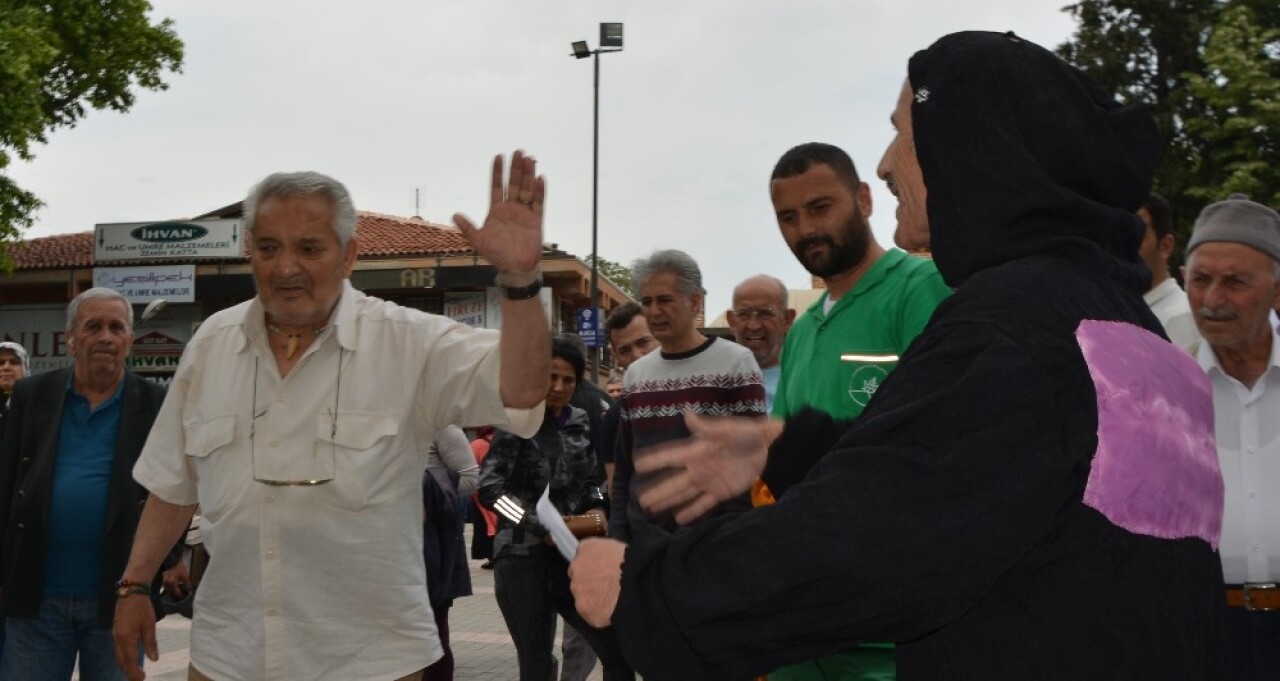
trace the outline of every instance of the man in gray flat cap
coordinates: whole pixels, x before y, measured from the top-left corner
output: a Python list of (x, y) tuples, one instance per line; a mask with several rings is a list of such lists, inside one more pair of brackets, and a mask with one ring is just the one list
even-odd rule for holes
[(1239, 194), (1205, 208), (1197, 219), (1189, 245), (1185, 274), (1188, 297), (1203, 341), (1193, 347), (1197, 359), (1213, 383), (1217, 448), (1225, 486), (1225, 506), (1220, 548), (1228, 605), (1228, 663), (1233, 679), (1276, 679), (1280, 673), (1280, 422), (1280, 345), (1269, 315), (1280, 302), (1280, 214)]

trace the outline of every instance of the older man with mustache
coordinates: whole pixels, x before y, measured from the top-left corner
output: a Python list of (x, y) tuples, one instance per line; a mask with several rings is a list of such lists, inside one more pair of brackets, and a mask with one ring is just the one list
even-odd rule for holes
[(1271, 309), (1280, 304), (1280, 214), (1239, 194), (1204, 208), (1194, 227), (1184, 270), (1188, 296), (1202, 340), (1192, 350), (1213, 385), (1217, 450), (1225, 484), (1225, 508), (1221, 552), (1228, 608), (1228, 660), (1232, 679), (1274, 679), (1280, 676), (1280, 531), (1280, 349), (1280, 337), (1270, 321)]

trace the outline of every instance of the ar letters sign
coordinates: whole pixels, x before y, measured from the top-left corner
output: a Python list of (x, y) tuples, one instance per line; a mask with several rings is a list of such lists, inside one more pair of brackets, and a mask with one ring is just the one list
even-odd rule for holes
[(108, 261), (177, 258), (237, 258), (243, 256), (242, 230), (240, 220), (197, 220), (193, 221), (99, 224), (95, 226), (95, 259), (99, 262)]

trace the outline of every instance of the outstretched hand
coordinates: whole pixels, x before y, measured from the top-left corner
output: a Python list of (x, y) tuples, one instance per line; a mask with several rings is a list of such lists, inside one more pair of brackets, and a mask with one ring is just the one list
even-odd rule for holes
[(482, 227), (478, 227), (459, 212), (453, 216), (454, 223), (478, 254), (503, 273), (532, 273), (538, 268), (542, 251), (542, 223), (546, 184), (545, 178), (536, 175), (536, 159), (517, 149), (513, 154), (509, 176), (504, 187), (504, 161), (501, 155), (496, 156), (493, 163), (491, 182), (491, 203)]
[(639, 490), (638, 499), (644, 510), (656, 515), (672, 511), (679, 524), (693, 522), (723, 502), (748, 491), (765, 467), (769, 446), (781, 431), (782, 422), (744, 417), (704, 417), (688, 412), (683, 416), (692, 438), (650, 449), (636, 455), (634, 465), (637, 473), (663, 473)]

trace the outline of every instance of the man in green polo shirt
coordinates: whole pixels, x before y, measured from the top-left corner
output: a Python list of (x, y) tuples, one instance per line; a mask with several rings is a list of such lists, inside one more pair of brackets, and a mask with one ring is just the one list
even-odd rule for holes
[[(939, 302), (951, 294), (931, 261), (896, 249), (885, 251), (872, 235), (868, 221), (872, 208), (869, 185), (860, 181), (851, 158), (838, 147), (821, 143), (806, 143), (787, 151), (777, 163), (771, 177), (770, 192), (781, 233), (798, 260), (811, 274), (822, 279), (827, 291), (794, 323), (786, 339), (781, 358), (782, 371), (772, 409), (773, 416), (785, 418), (808, 406), (844, 420), (858, 416), (911, 342), (925, 326)], [(895, 678), (893, 648), (888, 644), (867, 644), (846, 653), (781, 669), (769, 674), (769, 680), (834, 679), (882, 680)], [(753, 494), (757, 501), (770, 499), (768, 492), (757, 489)]]

